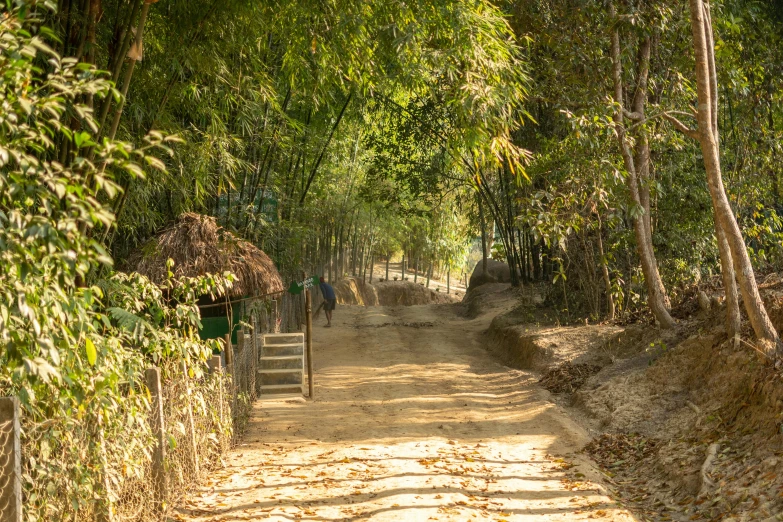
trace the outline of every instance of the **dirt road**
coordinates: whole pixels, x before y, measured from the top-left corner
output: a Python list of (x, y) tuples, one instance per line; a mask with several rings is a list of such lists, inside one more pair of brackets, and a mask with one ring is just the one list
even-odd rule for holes
[(229, 455), (226, 467), (182, 505), (176, 519), (200, 521), (269, 520), (366, 520), (378, 521), (477, 520), (595, 520), (630, 521), (637, 520), (609, 499), (591, 478), (595, 476), (591, 467), (573, 454), (586, 442), (586, 435), (546, 398), (531, 375), (498, 365), (480, 345), (478, 335), (488, 324), (487, 317), (469, 321), (455, 315), (455, 306), (427, 306), (402, 308), (337, 307), (333, 328), (315, 327), (316, 400), (259, 401), (243, 443)]

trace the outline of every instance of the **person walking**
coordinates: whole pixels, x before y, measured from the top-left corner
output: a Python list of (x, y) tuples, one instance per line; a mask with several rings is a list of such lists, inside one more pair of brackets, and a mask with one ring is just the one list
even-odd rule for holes
[(325, 282), (324, 276), (320, 276), (320, 289), (324, 299), (324, 303), (323, 305), (327, 321), (326, 327), (331, 327), (332, 313), (336, 306), (336, 296), (333, 287)]

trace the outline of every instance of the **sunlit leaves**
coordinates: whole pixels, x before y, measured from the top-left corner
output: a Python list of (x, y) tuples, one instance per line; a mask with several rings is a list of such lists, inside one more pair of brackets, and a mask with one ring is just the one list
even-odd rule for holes
[(93, 342), (90, 338), (85, 338), (85, 350), (88, 362), (91, 366), (95, 366), (97, 359), (97, 350)]

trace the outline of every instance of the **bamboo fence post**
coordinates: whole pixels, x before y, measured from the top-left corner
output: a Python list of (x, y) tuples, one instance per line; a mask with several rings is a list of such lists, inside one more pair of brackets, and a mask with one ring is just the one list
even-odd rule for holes
[(213, 355), (209, 362), (209, 367), (210, 373), (214, 373), (220, 371), (221, 367), (221, 359), (219, 355)]
[[(217, 392), (218, 394), (217, 398), (218, 402), (218, 425), (216, 430), (219, 434), (222, 428), (223, 422), (223, 388), (221, 380), (221, 370), (222, 363), (220, 355), (213, 355), (209, 363), (211, 373), (217, 376), (218, 382)], [(221, 445), (222, 443), (222, 437), (221, 440)]]
[(0, 522), (22, 522), (21, 456), (19, 400), (15, 397), (1, 397), (0, 402), (0, 466), (0, 506), (4, 506), (0, 514)]
[(230, 419), (233, 424), (233, 420), (236, 409), (236, 389), (234, 377), (234, 359), (233, 346), (231, 342), (231, 333), (225, 335), (226, 370), (227, 378), (230, 379), (230, 385), (229, 390), (231, 394), (230, 403)]
[(103, 498), (96, 517), (99, 522), (115, 522), (113, 503), (113, 495), (108, 474), (108, 460), (106, 450), (102, 415), (98, 411), (96, 426), (96, 437), (101, 469), (101, 479), (103, 490)]
[(200, 469), (198, 457), (198, 451), (195, 426), (193, 414), (192, 399), (188, 373), (185, 361), (180, 361), (180, 368), (182, 372), (185, 386), (186, 411), (188, 424), (187, 428), (189, 432), (190, 440), (192, 448), (192, 464), (196, 479), (200, 478)]
[(233, 374), (233, 358), (234, 354), (233, 350), (233, 346), (231, 342), (231, 333), (225, 335), (224, 340), (224, 348), (226, 369), (229, 374)]
[(163, 399), (159, 367), (150, 367), (145, 372), (145, 381), (151, 397), (152, 416), (151, 420), (152, 430), (156, 440), (156, 444), (152, 456), (152, 477), (154, 492), (154, 508), (156, 512), (162, 512), (167, 498), (167, 477), (165, 471), (166, 450), (165, 429), (163, 407)]
[(313, 366), (312, 349), (312, 299), (310, 290), (305, 290), (306, 298), (306, 334), (307, 365), (308, 381), (308, 397), (312, 400), (314, 396)]
[(257, 335), (258, 337), (256, 316), (254, 315), (251, 319), (252, 328), (251, 349), (252, 351), (250, 361), (249, 388), (250, 388), (249, 392), (252, 401), (255, 401), (257, 397), (256, 382), (256, 377), (258, 357), (258, 350)]

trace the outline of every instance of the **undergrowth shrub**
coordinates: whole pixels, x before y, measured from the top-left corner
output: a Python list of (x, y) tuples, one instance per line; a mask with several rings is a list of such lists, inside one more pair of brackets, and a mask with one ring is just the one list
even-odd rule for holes
[[(21, 403), (24, 512), (26, 520), (89, 520), (111, 508), (124, 519), (143, 520), (154, 516), (150, 487), (150, 456), (155, 443), (150, 426), (150, 395), (144, 384), (144, 369), (154, 365), (161, 367), (168, 429), (168, 474), (173, 498), (194, 482), (194, 445), (203, 470), (215, 465), (232, 436), (227, 377), (207, 374), (206, 362), (215, 346), (198, 338), (199, 316), (196, 300), (203, 294), (221, 295), (231, 284), (231, 275), (172, 280), (162, 289), (137, 274), (111, 273), (112, 261), (99, 240), (115, 219), (107, 203), (120, 189), (112, 180), (120, 172), (142, 177), (144, 168), (162, 166), (151, 152), (165, 151), (168, 138), (152, 133), (141, 147), (97, 137), (90, 100), (113, 92), (111, 84), (94, 67), (60, 57), (50, 45), (55, 40), (39, 19), (50, 7), (48, 3), (22, 2), (0, 12), (0, 279), (0, 395), (16, 395)], [(195, 437), (189, 429), (188, 409), (192, 411)]]

